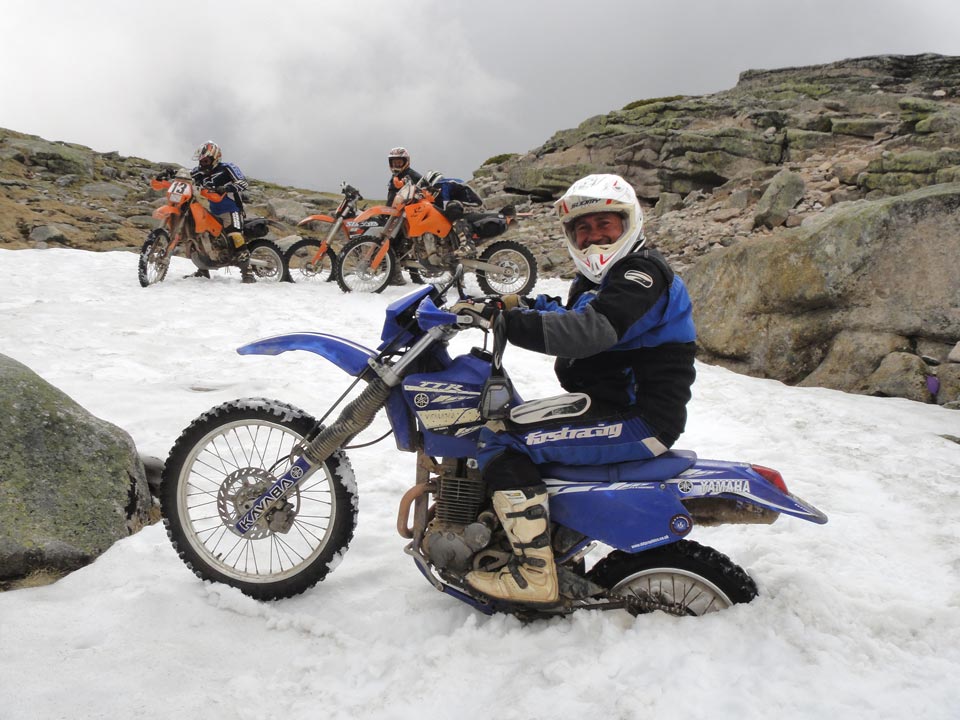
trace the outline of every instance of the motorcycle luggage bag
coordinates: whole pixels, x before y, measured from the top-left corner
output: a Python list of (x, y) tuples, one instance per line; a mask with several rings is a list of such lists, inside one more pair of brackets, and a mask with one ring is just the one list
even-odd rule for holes
[(470, 224), (479, 238), (484, 239), (495, 237), (504, 233), (508, 229), (507, 220), (500, 213), (469, 213), (464, 217)]
[(437, 184), (440, 199), (444, 202), (457, 201), (467, 206), (482, 206), (482, 200), (475, 190), (458, 178), (443, 178)]
[(254, 239), (263, 237), (267, 235), (269, 231), (268, 223), (266, 218), (256, 217), (244, 220), (243, 231), (244, 236), (250, 239)]

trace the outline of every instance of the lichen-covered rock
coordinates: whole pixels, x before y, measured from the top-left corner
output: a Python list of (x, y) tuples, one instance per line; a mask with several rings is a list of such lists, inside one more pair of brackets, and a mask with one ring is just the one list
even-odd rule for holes
[(17, 578), (39, 569), (73, 570), (92, 561), (117, 540), (137, 531), (148, 522), (151, 499), (142, 464), (131, 437), (121, 429), (91, 415), (63, 393), (14, 360), (0, 354), (0, 579)]
[(928, 373), (926, 364), (917, 356), (907, 352), (894, 352), (884, 358), (879, 368), (866, 379), (867, 390), (868, 394), (890, 397), (899, 397), (921, 402), (931, 402), (931, 393), (927, 384)]
[(790, 210), (804, 197), (805, 185), (802, 177), (787, 170), (782, 170), (774, 178), (758, 202), (754, 219), (754, 226), (758, 227), (762, 225), (772, 228), (782, 225), (787, 218)]
[[(934, 186), (900, 196), (833, 206), (795, 230), (783, 230), (764, 238), (753, 238), (706, 255), (683, 274), (693, 299), (701, 358), (750, 374), (766, 376), (793, 383), (805, 380), (830, 356), (832, 342), (845, 331), (945, 340), (960, 337), (960, 299), (956, 275), (956, 258), (960, 256), (960, 184)], [(860, 391), (865, 378), (838, 372), (836, 354), (819, 375), (841, 390)]]
[(946, 405), (960, 401), (960, 363), (948, 363), (937, 367), (937, 376), (939, 385), (936, 397), (936, 402), (940, 405)]

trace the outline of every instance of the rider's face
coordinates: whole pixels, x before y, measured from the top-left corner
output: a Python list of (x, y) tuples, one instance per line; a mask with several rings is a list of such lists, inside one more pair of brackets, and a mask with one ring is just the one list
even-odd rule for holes
[(576, 219), (573, 224), (574, 237), (578, 248), (583, 249), (592, 245), (609, 245), (616, 241), (623, 233), (623, 220), (620, 214), (613, 212), (598, 212), (584, 215)]
[(405, 158), (398, 157), (394, 157), (389, 159), (389, 165), (392, 171), (397, 171), (402, 170), (405, 166), (406, 161)]

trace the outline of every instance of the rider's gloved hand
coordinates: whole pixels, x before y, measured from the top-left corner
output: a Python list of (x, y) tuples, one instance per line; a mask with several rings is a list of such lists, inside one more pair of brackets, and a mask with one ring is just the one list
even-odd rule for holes
[(164, 181), (170, 179), (174, 176), (174, 171), (170, 168), (163, 168), (154, 178), (159, 181)]
[(477, 301), (465, 300), (453, 305), (449, 310), (458, 316), (458, 324), (468, 326), (480, 327), (486, 329), (492, 327), (493, 321), (500, 310), (498, 302), (490, 302), (486, 303)]
[(500, 299), (504, 310), (509, 310), (517, 308), (529, 308), (529, 303), (527, 298), (514, 294), (508, 294), (502, 296)]

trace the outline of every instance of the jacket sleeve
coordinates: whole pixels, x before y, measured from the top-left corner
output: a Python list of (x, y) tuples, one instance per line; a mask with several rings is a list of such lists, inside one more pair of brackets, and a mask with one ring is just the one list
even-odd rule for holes
[(623, 259), (609, 271), (601, 288), (580, 294), (569, 309), (545, 303), (530, 310), (512, 310), (507, 313), (507, 336), (509, 341), (521, 347), (553, 356), (572, 358), (588, 357), (612, 348), (637, 321), (643, 317), (669, 288), (668, 279), (658, 265), (644, 258), (631, 256)]
[(224, 165), (230, 178), (229, 182), (230, 182), (240, 191), (248, 189), (248, 182), (240, 169), (231, 163), (225, 163)]

